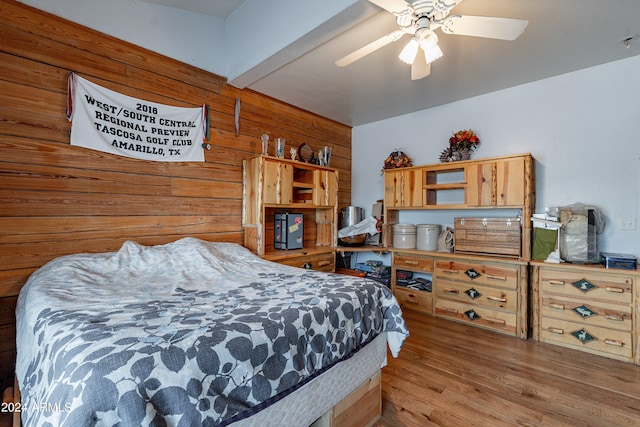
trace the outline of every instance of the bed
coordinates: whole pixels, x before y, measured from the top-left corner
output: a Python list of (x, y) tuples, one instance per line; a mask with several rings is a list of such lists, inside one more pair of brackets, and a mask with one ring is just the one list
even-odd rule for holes
[(371, 280), (295, 268), (263, 260), (240, 245), (186, 238), (165, 245), (145, 246), (127, 240), (118, 252), (72, 255), (56, 258), (32, 274), (20, 293), (16, 310), (17, 344), (16, 374), (21, 394), (21, 420), (23, 426), (152, 425), (309, 425), (385, 364), (387, 347), (395, 358), (408, 334), (400, 308), (388, 288)]

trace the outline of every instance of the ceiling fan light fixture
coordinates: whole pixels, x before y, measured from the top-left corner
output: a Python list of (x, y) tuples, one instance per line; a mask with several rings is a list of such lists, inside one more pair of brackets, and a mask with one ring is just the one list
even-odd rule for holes
[(418, 40), (414, 36), (409, 42), (403, 49), (400, 54), (399, 57), (404, 63), (408, 64), (412, 64), (416, 57), (418, 52), (419, 44)]
[(429, 49), (424, 51), (425, 53), (425, 57), (427, 64), (429, 64), (441, 57), (443, 56), (443, 52), (437, 44), (436, 45)]
[(425, 28), (419, 32), (419, 42), (420, 46), (424, 52), (426, 60), (428, 64), (443, 56), (443, 52), (438, 45), (438, 37), (435, 32), (428, 28)]

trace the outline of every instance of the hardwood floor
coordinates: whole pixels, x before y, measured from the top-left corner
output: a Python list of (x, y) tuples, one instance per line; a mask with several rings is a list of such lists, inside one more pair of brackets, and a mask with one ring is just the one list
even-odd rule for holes
[(453, 322), (406, 311), (405, 315), (411, 335), (407, 340), (397, 360), (390, 357), (382, 375), (383, 415), (377, 426), (564, 426), (640, 426), (640, 366), (530, 340), (525, 341)]

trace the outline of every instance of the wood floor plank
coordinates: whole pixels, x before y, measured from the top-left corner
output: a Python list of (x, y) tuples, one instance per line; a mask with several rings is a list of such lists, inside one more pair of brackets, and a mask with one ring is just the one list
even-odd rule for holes
[(407, 311), (405, 317), (411, 334), (397, 359), (390, 357), (382, 375), (383, 403), (383, 414), (376, 427), (426, 425), (451, 426), (640, 426), (640, 366), (531, 340), (523, 340), (475, 328), (459, 323)]

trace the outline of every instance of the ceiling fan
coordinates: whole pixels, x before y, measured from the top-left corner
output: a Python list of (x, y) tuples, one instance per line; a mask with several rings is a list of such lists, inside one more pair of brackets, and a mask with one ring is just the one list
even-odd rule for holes
[[(506, 18), (460, 15), (450, 15), (452, 9), (458, 5), (464, 0), (416, 0), (412, 2), (401, 0), (368, 0), (395, 15), (399, 29), (388, 34), (372, 42), (336, 61), (337, 66), (344, 67), (358, 60), (380, 48), (398, 40), (406, 34), (413, 36), (399, 56), (402, 61), (411, 65), (411, 76), (412, 80), (422, 79), (430, 74), (430, 64), (444, 54), (438, 45), (438, 36), (434, 31), (439, 28), (446, 34), (462, 35), (507, 40), (514, 40), (522, 34), (528, 24), (528, 20)], [(422, 58), (417, 59), (420, 50)]]

